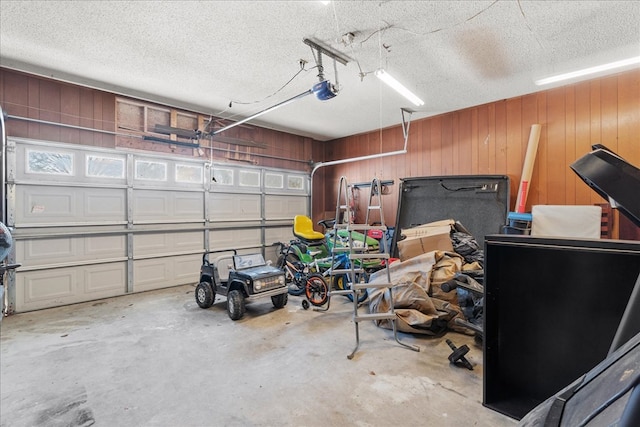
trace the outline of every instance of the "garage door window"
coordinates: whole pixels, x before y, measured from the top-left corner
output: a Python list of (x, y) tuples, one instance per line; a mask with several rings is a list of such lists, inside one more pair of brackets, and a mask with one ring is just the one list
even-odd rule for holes
[(260, 176), (259, 172), (253, 171), (241, 171), (239, 176), (240, 180), (239, 182), (240, 186), (253, 187), (260, 187)]
[(37, 173), (73, 176), (73, 154), (69, 153), (60, 153), (43, 151), (27, 150), (27, 173)]
[(297, 190), (304, 190), (304, 178), (301, 176), (288, 176), (288, 189)]
[(86, 155), (86, 175), (89, 177), (121, 179), (125, 178), (125, 163), (124, 159), (91, 155)]
[(140, 180), (163, 181), (167, 180), (167, 163), (136, 160), (135, 165), (135, 178)]
[(188, 183), (203, 184), (203, 168), (200, 166), (177, 164), (175, 167), (175, 178), (176, 182), (184, 183)]
[(226, 185), (230, 186), (233, 185), (233, 173), (234, 171), (230, 169), (217, 168), (213, 170), (213, 176), (216, 183), (220, 185)]
[(265, 187), (268, 188), (277, 189), (281, 189), (283, 188), (283, 184), (284, 178), (282, 174), (265, 173)]

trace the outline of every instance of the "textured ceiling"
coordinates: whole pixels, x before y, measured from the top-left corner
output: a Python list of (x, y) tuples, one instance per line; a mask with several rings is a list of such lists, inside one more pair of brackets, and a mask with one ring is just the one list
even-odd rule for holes
[[(415, 119), (547, 89), (533, 85), (537, 78), (640, 55), (640, 1), (335, 1), (325, 5), (318, 1), (23, 1), (1, 0), (0, 5), (0, 66), (25, 71), (235, 120), (247, 117), (310, 89), (318, 81), (316, 63), (311, 48), (302, 42), (305, 37), (317, 40), (352, 59), (346, 66), (323, 56), (325, 77), (341, 88), (337, 97), (324, 102), (309, 95), (254, 119), (250, 123), (325, 140), (361, 133), (401, 123), (401, 107), (413, 108)], [(382, 66), (425, 101), (425, 106), (416, 107), (382, 84), (372, 73)]]

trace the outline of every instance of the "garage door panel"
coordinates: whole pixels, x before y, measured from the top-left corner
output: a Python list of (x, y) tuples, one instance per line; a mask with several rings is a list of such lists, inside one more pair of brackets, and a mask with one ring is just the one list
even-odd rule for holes
[(148, 289), (154, 288), (154, 284), (166, 280), (168, 275), (167, 270), (167, 262), (165, 258), (155, 258), (153, 259), (138, 260), (134, 261), (134, 291), (141, 290), (137, 287), (145, 287)]
[(123, 192), (118, 192), (118, 194), (88, 194), (86, 200), (86, 205), (85, 212), (91, 217), (98, 215), (104, 215), (112, 217), (120, 217), (126, 211), (125, 200), (123, 196)]
[(56, 299), (66, 297), (71, 297), (75, 294), (75, 290), (77, 282), (77, 270), (68, 268), (63, 269), (58, 269), (44, 270), (25, 273), (24, 291), (25, 303), (27, 304), (40, 301)]
[(105, 294), (116, 295), (125, 293), (126, 289), (126, 263), (110, 263), (101, 265), (87, 266), (84, 270), (83, 290), (86, 295), (95, 294), (100, 296)]
[(199, 275), (202, 259), (200, 254), (193, 256), (189, 256), (177, 257), (173, 263), (175, 281), (179, 284), (196, 283), (199, 279)]
[(88, 147), (76, 145), (67, 145), (48, 141), (44, 144), (34, 141), (21, 141), (17, 144), (11, 137), (10, 142), (16, 144), (17, 158), (25, 160), (17, 167), (16, 175), (19, 180), (36, 182), (44, 180), (51, 182), (60, 182), (79, 181), (84, 183), (101, 184), (107, 183), (125, 185), (125, 172), (126, 154), (113, 150), (91, 147), (91, 152), (86, 151)]
[(202, 232), (182, 232), (178, 233), (174, 232), (166, 233), (147, 233), (134, 235), (133, 241), (134, 257), (149, 255), (155, 255), (166, 254), (170, 252), (199, 251), (204, 251), (204, 236)]
[(155, 254), (165, 252), (168, 245), (166, 234), (146, 234), (142, 235), (133, 235), (133, 243), (134, 257), (142, 255)]
[(169, 193), (158, 191), (135, 190), (134, 193), (134, 200), (133, 205), (134, 209), (134, 221), (138, 221), (162, 218), (166, 219), (170, 218), (171, 214), (169, 207)]
[(294, 216), (304, 214), (307, 212), (307, 199), (303, 197), (275, 195), (265, 195), (265, 217), (270, 220), (287, 219), (293, 220)]
[(51, 146), (45, 147), (29, 147), (17, 146), (17, 152), (21, 159), (25, 159), (17, 170), (17, 176), (21, 179), (37, 181), (39, 180), (56, 181), (68, 181), (78, 174), (76, 172), (78, 162), (77, 155), (73, 149), (56, 147)]
[(77, 239), (59, 238), (61, 239), (44, 239), (23, 241), (19, 240), (15, 242), (16, 254), (16, 258), (20, 260), (22, 265), (26, 267), (33, 266), (50, 264), (54, 262), (62, 262), (73, 256), (77, 251)]
[(203, 193), (195, 192), (186, 192), (180, 193), (171, 191), (149, 190), (136, 190), (134, 193), (134, 206), (133, 219), (138, 222), (149, 221), (155, 221), (172, 222), (188, 220), (204, 220), (204, 197)]
[(248, 247), (259, 247), (261, 244), (261, 236), (260, 229), (230, 229), (228, 230), (211, 230), (209, 236), (210, 237), (209, 246), (211, 250), (230, 249)]
[(64, 194), (62, 191), (70, 189), (58, 189), (54, 187), (25, 187), (20, 187), (24, 192), (23, 200), (25, 201), (23, 212), (23, 217), (25, 221), (29, 220), (41, 222), (52, 222), (61, 218), (73, 219), (75, 208), (74, 197), (70, 194)]
[(85, 250), (82, 256), (86, 256), (89, 259), (98, 257), (107, 258), (126, 257), (126, 236), (120, 235), (114, 235), (112, 236), (93, 236), (84, 238), (84, 246)]
[(209, 209), (211, 221), (227, 221), (250, 220), (261, 220), (261, 196), (258, 194), (242, 194), (212, 193), (210, 197)]
[(17, 275), (16, 284), (16, 311), (21, 312), (71, 304), (86, 301), (122, 295), (126, 292), (126, 262), (89, 265), (31, 271), (23, 271)]
[(181, 284), (194, 283), (198, 280), (201, 261), (201, 255), (189, 255), (187, 256), (168, 257), (140, 260), (134, 261), (134, 280), (133, 291), (138, 292), (164, 288)]
[(174, 233), (174, 238), (173, 243), (175, 250), (182, 252), (185, 251), (197, 250), (198, 251), (204, 251), (204, 236), (202, 232), (186, 232), (182, 233)]
[(244, 196), (242, 197), (238, 197), (236, 201), (237, 211), (241, 214), (240, 218), (245, 219), (261, 219), (260, 196)]
[(204, 193), (195, 193), (197, 192), (189, 193), (185, 192), (183, 193), (173, 193), (175, 210), (175, 216), (179, 218), (200, 219), (204, 219)]
[(51, 265), (64, 263), (92, 261), (99, 259), (126, 258), (126, 237), (122, 235), (108, 236), (66, 237), (31, 240), (16, 240), (16, 257), (24, 267), (33, 267)]
[(59, 225), (83, 223), (94, 224), (108, 222), (126, 222), (125, 201), (125, 193), (124, 189), (102, 188), (96, 188), (92, 189), (77, 187), (39, 186), (18, 186), (16, 190), (16, 199), (23, 201), (16, 206), (16, 216), (15, 220), (16, 226), (24, 226), (44, 224), (51, 225)]
[(286, 227), (273, 227), (265, 229), (265, 244), (269, 245), (276, 242), (280, 242), (287, 243), (294, 238), (291, 225)]

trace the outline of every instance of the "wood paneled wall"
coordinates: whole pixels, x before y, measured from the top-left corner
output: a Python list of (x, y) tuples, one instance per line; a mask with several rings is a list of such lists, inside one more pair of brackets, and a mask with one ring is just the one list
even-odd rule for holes
[[(527, 204), (590, 204), (603, 202), (601, 198), (584, 184), (569, 168), (569, 164), (590, 150), (591, 144), (602, 143), (636, 166), (640, 165), (640, 69), (457, 111), (411, 122), (407, 154), (320, 168), (313, 178), (313, 217), (317, 222), (326, 211), (335, 211), (337, 185), (340, 176), (345, 175), (350, 183), (369, 182), (373, 177), (394, 181), (383, 197), (386, 224), (395, 224), (399, 179), (406, 177), (452, 175), (507, 174), (511, 180), (511, 210), (513, 210), (531, 125), (538, 123), (543, 126)], [(8, 115), (112, 132), (116, 132), (116, 95), (0, 68), (0, 104)], [(404, 146), (402, 127), (397, 126), (323, 143), (291, 134), (255, 127), (250, 132), (252, 141), (264, 144), (262, 149), (215, 143), (222, 150), (214, 151), (214, 161), (240, 161), (262, 166), (310, 171), (312, 162), (330, 161), (402, 150)], [(130, 139), (123, 143), (111, 134), (10, 119), (7, 123), (7, 135), (112, 148), (118, 145), (157, 152), (177, 150), (176, 155), (199, 156), (196, 150), (171, 148), (166, 144)], [(353, 191), (358, 199), (358, 212), (363, 215), (369, 195), (368, 188)], [(231, 130), (227, 136), (247, 139), (246, 131), (239, 127)]]
[[(208, 149), (203, 149), (204, 155), (192, 148), (147, 141), (134, 137), (116, 136), (116, 95), (110, 93), (0, 68), (0, 104), (8, 115), (35, 120), (7, 119), (7, 135), (51, 141), (114, 148), (118, 146), (154, 152), (163, 152), (192, 157), (210, 158)], [(313, 139), (248, 125), (231, 129), (224, 133), (225, 137), (248, 140), (260, 144), (261, 148), (214, 142), (213, 160), (245, 163), (258, 166), (310, 171), (312, 161), (322, 161), (323, 146), (314, 143)], [(36, 120), (64, 124), (72, 127), (43, 124)], [(102, 133), (74, 128), (81, 127), (106, 131)], [(208, 147), (209, 141), (203, 140), (200, 144)], [(200, 118), (210, 116), (199, 114)], [(166, 134), (157, 136), (169, 138)], [(194, 114), (198, 112), (184, 112)]]
[[(636, 70), (478, 106), (411, 122), (407, 154), (327, 167), (324, 178), (326, 193), (323, 200), (314, 200), (314, 219), (320, 219), (323, 211), (335, 211), (336, 191), (340, 176), (346, 176), (349, 182), (368, 182), (374, 177), (384, 180), (395, 180), (383, 200), (386, 224), (394, 225), (398, 198), (399, 178), (424, 176), (494, 174), (508, 175), (511, 181), (509, 210), (514, 210), (523, 162), (532, 124), (542, 124), (540, 140), (527, 203), (528, 211), (533, 204), (557, 204), (578, 205), (604, 202), (602, 198), (589, 188), (569, 167), (572, 162), (591, 150), (591, 144), (602, 143), (634, 165), (640, 167), (640, 70)], [(404, 143), (401, 125), (377, 131), (332, 141), (325, 146), (325, 157), (327, 161), (402, 150)], [(359, 199), (358, 220), (363, 221), (370, 190), (363, 188), (354, 192)]]
[[(107, 93), (30, 76), (21, 73), (0, 69), (0, 104), (8, 115), (49, 122), (114, 132), (115, 116), (115, 96)], [(8, 136), (12, 136), (113, 148), (115, 143), (115, 137), (109, 134), (80, 130), (67, 127), (45, 125), (34, 122), (8, 119), (6, 123)]]

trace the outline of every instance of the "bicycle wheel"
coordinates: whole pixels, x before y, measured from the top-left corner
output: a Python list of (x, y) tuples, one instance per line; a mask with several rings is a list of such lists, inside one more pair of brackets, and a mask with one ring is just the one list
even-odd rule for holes
[(304, 294), (305, 290), (306, 282), (307, 275), (300, 271), (295, 271), (293, 280), (288, 284), (288, 293), (295, 296), (299, 296)]
[[(362, 303), (363, 302), (367, 299), (368, 295), (367, 293), (367, 289), (366, 288), (364, 289), (360, 289), (356, 290), (357, 299), (358, 303)], [(348, 293), (347, 297), (348, 297), (350, 301), (353, 301), (353, 295)], [(365, 282), (366, 284), (366, 279)]]
[(305, 294), (308, 300), (312, 305), (317, 306), (322, 306), (327, 302), (328, 298), (328, 287), (323, 277), (319, 274), (312, 274), (308, 276), (306, 281)]
[(291, 295), (298, 296), (304, 294), (306, 279), (306, 275), (301, 271), (302, 265), (296, 256), (292, 254), (286, 255), (288, 256), (280, 255), (275, 266), (285, 272), (285, 278), (288, 288), (288, 293)]

